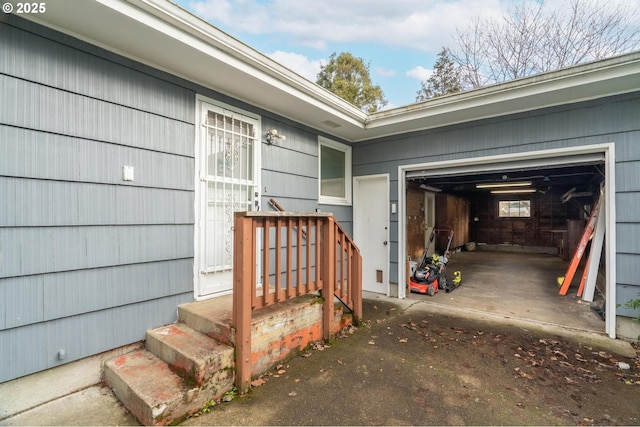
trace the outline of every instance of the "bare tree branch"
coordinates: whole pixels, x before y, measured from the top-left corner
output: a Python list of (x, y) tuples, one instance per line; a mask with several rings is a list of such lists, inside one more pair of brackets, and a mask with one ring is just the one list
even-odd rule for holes
[(457, 32), (454, 42), (457, 48), (451, 50), (451, 56), (461, 70), (461, 78), (465, 88), (473, 88), (528, 76), (585, 62), (610, 57), (640, 48), (640, 6), (632, 6), (623, 1), (609, 2), (602, 0), (564, 0), (562, 7), (551, 10), (547, 3), (521, 0), (499, 19), (474, 20), (466, 30)]

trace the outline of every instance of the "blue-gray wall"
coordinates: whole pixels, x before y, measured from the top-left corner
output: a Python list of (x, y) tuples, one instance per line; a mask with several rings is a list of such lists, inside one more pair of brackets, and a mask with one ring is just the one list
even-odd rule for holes
[[(352, 206), (330, 205), (318, 204), (319, 194), (318, 182), (319, 168), (318, 134), (283, 120), (270, 117), (264, 111), (262, 126), (264, 133), (269, 129), (277, 129), (279, 133), (286, 136), (286, 140), (277, 142), (273, 145), (262, 144), (262, 198), (261, 207), (265, 212), (274, 210), (269, 204), (269, 199), (275, 199), (286, 211), (301, 212), (315, 212), (317, 208), (324, 212), (331, 212), (348, 233), (352, 234)], [(326, 137), (334, 141), (344, 143), (338, 138)]]
[[(616, 169), (617, 255), (617, 302), (621, 304), (638, 296), (640, 292), (640, 92), (564, 107), (550, 108), (539, 111), (392, 137), (356, 144), (353, 150), (353, 176), (381, 173), (389, 173), (391, 177), (390, 188), (391, 202), (398, 202), (398, 166), (558, 148), (615, 142)], [(398, 214), (391, 216), (391, 280), (397, 280)], [(617, 313), (623, 315), (633, 313), (621, 307)]]
[[(145, 330), (175, 321), (177, 304), (193, 300), (194, 214), (194, 172), (196, 94), (200, 94), (262, 115), (262, 129), (276, 128), (287, 137), (286, 142), (273, 147), (262, 144), (262, 209), (272, 210), (267, 201), (273, 197), (289, 211), (333, 211), (350, 231), (351, 207), (318, 206), (318, 135), (312, 130), (198, 86), (11, 15), (1, 15), (0, 20), (0, 361), (0, 382), (6, 381), (144, 339)], [(122, 181), (122, 166), (135, 167), (135, 181)], [(59, 350), (64, 350), (64, 359), (59, 358)]]
[[(84, 44), (8, 15), (0, 26), (0, 337), (0, 382), (141, 340), (146, 329), (174, 321), (177, 303), (192, 300), (194, 165), (194, 92), (91, 53)], [(135, 166), (135, 181), (122, 181), (122, 167)]]

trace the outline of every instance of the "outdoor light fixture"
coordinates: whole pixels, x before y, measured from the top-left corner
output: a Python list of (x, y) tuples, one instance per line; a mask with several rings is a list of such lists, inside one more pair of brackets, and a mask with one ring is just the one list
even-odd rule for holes
[(268, 131), (267, 130), (266, 139), (267, 144), (271, 145), (275, 144), (276, 140), (279, 139), (283, 141), (286, 140), (286, 136), (279, 134), (277, 130), (276, 129), (272, 129)]
[(492, 183), (476, 184), (476, 188), (480, 189), (483, 188), (495, 188), (516, 187), (524, 187), (529, 186), (533, 183), (530, 181), (519, 181), (517, 182), (498, 182)]
[(492, 189), (491, 194), (510, 194), (529, 193), (535, 193), (537, 189), (506, 189), (504, 190), (493, 190)]

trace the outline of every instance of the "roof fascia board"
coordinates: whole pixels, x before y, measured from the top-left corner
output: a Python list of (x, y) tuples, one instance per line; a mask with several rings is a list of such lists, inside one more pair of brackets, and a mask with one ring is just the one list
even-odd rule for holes
[(353, 124), (357, 124), (363, 127), (367, 114), (334, 94), (302, 77), (268, 57), (220, 30), (216, 27), (176, 5), (165, 0), (132, 0), (125, 2), (121, 0), (95, 0), (100, 3), (185, 44), (205, 54), (222, 61), (255, 78), (263, 81), (284, 92), (302, 99), (309, 103)]
[[(427, 101), (369, 115), (321, 87), (307, 80), (196, 16), (167, 0), (85, 0), (80, 3), (84, 9), (97, 12), (91, 17), (98, 22), (107, 7), (113, 24), (139, 25), (139, 31), (144, 35), (171, 42), (175, 46), (184, 46), (186, 58), (190, 56), (201, 64), (223, 65), (273, 91), (273, 96), (282, 95), (280, 106), (268, 104), (265, 100), (247, 99), (250, 95), (245, 91), (244, 95), (213, 81), (207, 82), (204, 74), (168, 62), (163, 66), (151, 53), (145, 58), (145, 48), (139, 42), (137, 48), (123, 52), (123, 40), (104, 35), (104, 27), (93, 30), (90, 24), (64, 26), (68, 20), (80, 19), (77, 13), (54, 17), (31, 15), (23, 17), (62, 32), (123, 56), (180, 77), (252, 105), (315, 128), (319, 124), (307, 123), (302, 116), (296, 118), (296, 107), (286, 109), (282, 105), (290, 100), (300, 107), (308, 106), (311, 113), (325, 115), (327, 119), (341, 123), (343, 127), (324, 131), (348, 142), (356, 142), (524, 112), (553, 106), (569, 104), (638, 90), (637, 82), (640, 78), (640, 52), (571, 67), (561, 70), (433, 99)], [(75, 10), (74, 2), (51, 0), (61, 12)]]
[[(424, 129), (511, 114), (559, 105), (581, 102), (602, 97), (637, 91), (640, 87), (627, 86), (625, 90), (616, 90), (576, 96), (572, 88), (581, 87), (632, 76), (640, 76), (640, 51), (635, 53), (552, 72), (464, 92), (436, 98), (417, 104), (371, 114), (367, 124), (367, 130), (433, 117), (442, 117), (442, 122), (436, 125), (423, 128)], [(561, 93), (568, 90), (567, 96), (556, 97), (550, 102), (528, 105), (524, 102), (522, 108), (518, 109), (511, 108), (510, 104), (518, 100), (535, 99), (544, 95)], [(510, 105), (510, 107), (492, 114), (477, 114), (492, 105), (502, 105)], [(468, 118), (455, 121), (446, 121), (446, 115), (454, 113), (463, 113), (469, 111)]]
[[(301, 100), (329, 117), (334, 117), (333, 121), (347, 123), (354, 128), (363, 130), (367, 114), (356, 107), (323, 88), (299, 76), (276, 62), (252, 49), (203, 20), (168, 1), (160, 0), (82, 0), (82, 7), (91, 9), (93, 13), (84, 14), (98, 20), (104, 6), (120, 16), (130, 25), (132, 20), (199, 53), (204, 58), (222, 62), (243, 72), (289, 96)], [(74, 19), (72, 14), (64, 14), (65, 8), (75, 9), (74, 2), (59, 0), (51, 0), (64, 15), (64, 19), (52, 19), (50, 15), (21, 15), (26, 19), (127, 58), (211, 89), (235, 99), (270, 111), (269, 106), (257, 104), (255, 99), (247, 99), (207, 82), (189, 75), (188, 70), (179, 70), (163, 66), (152, 59), (126, 51), (111, 44), (105, 39), (100, 37), (99, 32), (75, 31), (73, 26), (65, 25), (67, 21)], [(297, 120), (284, 112), (272, 111), (292, 120)], [(339, 133), (335, 137), (343, 138)], [(157, 4), (163, 8), (153, 7)]]

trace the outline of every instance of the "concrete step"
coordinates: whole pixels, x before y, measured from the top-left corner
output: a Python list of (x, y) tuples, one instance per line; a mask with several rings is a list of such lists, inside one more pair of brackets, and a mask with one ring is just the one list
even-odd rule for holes
[(213, 390), (221, 389), (221, 394), (231, 389), (233, 385), (234, 349), (229, 346), (222, 344), (203, 334), (194, 330), (182, 323), (177, 323), (147, 331), (145, 346), (148, 350), (170, 365), (171, 369), (181, 377), (188, 385), (197, 386), (205, 386)]
[(166, 363), (147, 350), (138, 350), (106, 362), (104, 372), (104, 379), (106, 383), (125, 406), (138, 420), (142, 425), (167, 425), (180, 420), (204, 406), (208, 401), (215, 397), (210, 394), (209, 390), (197, 388), (188, 388), (182, 379), (172, 371)]
[(178, 321), (184, 323), (191, 328), (225, 345), (234, 346), (234, 335), (231, 327), (232, 321), (232, 296), (228, 295), (207, 300), (183, 304), (178, 306)]

